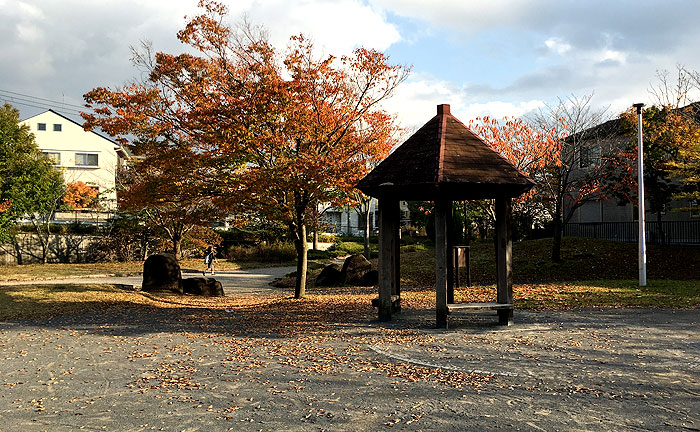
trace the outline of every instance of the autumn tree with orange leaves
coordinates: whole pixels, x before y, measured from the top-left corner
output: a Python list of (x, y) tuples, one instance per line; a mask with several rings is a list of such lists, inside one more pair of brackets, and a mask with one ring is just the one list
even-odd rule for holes
[(90, 207), (95, 204), (98, 194), (98, 190), (88, 185), (81, 181), (67, 183), (62, 201), (69, 207), (74, 210), (79, 210)]
[[(368, 162), (383, 158), (391, 148), (394, 129), (393, 119), (378, 106), (407, 76), (407, 67), (388, 65), (388, 58), (380, 52), (361, 48), (344, 57), (317, 57), (312, 43), (302, 36), (292, 37), (288, 53), (282, 55), (268, 43), (264, 31), (245, 23), (234, 27), (223, 24), (228, 10), (218, 2), (202, 0), (203, 13), (191, 19), (177, 37), (197, 54), (152, 53), (148, 46), (134, 57), (137, 66), (148, 74), (148, 79), (113, 90), (98, 87), (84, 96), (93, 112), (83, 114), (87, 127), (99, 127), (123, 141), (130, 135), (138, 137), (129, 146), (144, 159), (135, 166), (138, 175), (126, 196), (132, 196), (144, 208), (157, 208), (166, 202), (172, 212), (163, 215), (175, 219), (204, 221), (217, 210), (243, 217), (258, 215), (284, 224), (295, 242), (298, 260), (295, 298), (305, 295), (307, 260), (306, 228), (315, 203), (346, 198), (346, 194), (368, 170)], [(205, 212), (175, 215), (173, 210), (184, 207)], [(168, 196), (182, 199), (165, 201)]]
[(337, 59), (332, 56), (320, 59), (316, 58), (312, 44), (301, 36), (292, 38), (292, 49), (283, 61), (290, 78), (281, 85), (288, 104), (276, 121), (277, 130), (270, 130), (272, 136), (257, 140), (252, 152), (251, 164), (241, 182), (250, 204), (268, 217), (281, 221), (288, 227), (296, 246), (297, 256), (297, 277), (294, 297), (299, 298), (305, 295), (307, 260), (307, 226), (316, 202), (331, 202), (346, 200), (357, 182), (367, 173), (372, 162), (380, 160), (387, 155), (393, 143), (394, 129), (393, 119), (378, 106), (380, 101), (390, 96), (396, 87), (406, 76), (407, 68), (388, 65), (386, 56), (376, 51), (359, 49), (349, 56)]
[(521, 198), (514, 208), (541, 215), (553, 222), (553, 243), (551, 257), (554, 262), (561, 261), (561, 241), (564, 224), (570, 220), (575, 210), (588, 201), (600, 198), (600, 177), (597, 169), (586, 171), (580, 171), (580, 159), (581, 149), (596, 144), (608, 145), (606, 131), (595, 127), (601, 123), (605, 115), (605, 110), (593, 110), (589, 104), (593, 94), (582, 97), (572, 96), (565, 100), (560, 100), (558, 105), (541, 110), (530, 119), (508, 118), (501, 120), (486, 118), (479, 119), (471, 126), (484, 140), (537, 183), (530, 193)]

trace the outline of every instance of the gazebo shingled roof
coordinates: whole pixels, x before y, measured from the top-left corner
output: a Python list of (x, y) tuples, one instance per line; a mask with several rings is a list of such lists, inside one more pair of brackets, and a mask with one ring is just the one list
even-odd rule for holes
[(449, 105), (439, 105), (437, 114), (384, 160), (377, 167), (358, 183), (357, 187), (366, 194), (377, 197), (388, 194), (404, 200), (433, 200), (447, 198), (455, 200), (494, 198), (499, 191), (510, 197), (518, 196), (527, 191), (533, 186), (534, 182), (488, 145), (451, 114)]
[[(435, 234), (436, 296), (436, 323), (438, 327), (447, 327), (447, 316), (454, 310), (486, 308), (497, 310), (500, 324), (510, 324), (513, 314), (512, 281), (511, 199), (531, 189), (535, 183), (450, 114), (450, 106), (438, 105), (437, 114), (358, 183), (357, 187), (365, 193), (379, 199), (379, 295), (376, 301), (380, 320), (390, 320), (392, 312), (400, 312), (400, 292), (399, 245), (400, 219), (399, 200), (415, 200), (434, 201)], [(495, 225), (497, 302), (491, 303), (455, 304), (453, 272), (457, 255), (448, 227), (451, 223), (452, 202), (456, 201), (495, 198)]]

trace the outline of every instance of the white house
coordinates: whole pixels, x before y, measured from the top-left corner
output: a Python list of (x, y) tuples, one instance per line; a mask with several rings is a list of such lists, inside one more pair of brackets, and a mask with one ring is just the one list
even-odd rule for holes
[(101, 201), (109, 212), (116, 209), (116, 178), (118, 167), (123, 166), (130, 157), (123, 147), (117, 143), (93, 131), (85, 131), (82, 125), (52, 110), (49, 110), (20, 122), (28, 125), (35, 136), (36, 142), (41, 151), (55, 162), (56, 167), (62, 171), (65, 182), (68, 183), (80, 181), (98, 190)]
[[(334, 207), (328, 203), (322, 203), (318, 205), (318, 210), (321, 215), (320, 221), (321, 225), (321, 231), (330, 233), (351, 234), (349, 235), (361, 236), (364, 234), (365, 220), (357, 210), (353, 207)], [(378, 225), (377, 199), (371, 198), (369, 205), (370, 219), (369, 217), (370, 232), (374, 235)], [(410, 215), (406, 201), (401, 201), (400, 204), (402, 225), (407, 223), (410, 219)]]

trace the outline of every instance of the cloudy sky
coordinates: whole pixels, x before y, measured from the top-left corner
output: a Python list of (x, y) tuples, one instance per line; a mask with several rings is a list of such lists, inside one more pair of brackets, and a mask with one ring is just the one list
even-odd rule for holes
[[(417, 127), (434, 115), (437, 103), (451, 103), (453, 113), (464, 122), (479, 115), (521, 115), (571, 95), (581, 96), (594, 92), (593, 104), (608, 107), (613, 115), (638, 102), (652, 102), (648, 89), (658, 70), (675, 70), (676, 63), (700, 71), (700, 1), (692, 0), (583, 0), (223, 0), (229, 6), (231, 23), (246, 13), (252, 22), (266, 26), (276, 47), (284, 48), (290, 35), (302, 33), (311, 37), (326, 53), (343, 54), (360, 45), (385, 51), (393, 62), (414, 66), (410, 76), (387, 106), (407, 128)], [(130, 48), (145, 40), (152, 40), (155, 50), (178, 53), (184, 50), (174, 36), (190, 16), (197, 15), (196, 0), (0, 0), (0, 100), (15, 104), (25, 118), (51, 107), (76, 114), (84, 93), (96, 86), (119, 86), (139, 74), (130, 64)]]

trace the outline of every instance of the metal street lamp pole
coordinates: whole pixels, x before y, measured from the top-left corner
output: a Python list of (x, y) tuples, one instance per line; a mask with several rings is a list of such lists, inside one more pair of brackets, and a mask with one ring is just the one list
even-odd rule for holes
[(632, 106), (636, 107), (638, 119), (638, 207), (639, 239), (638, 243), (639, 255), (638, 259), (639, 271), (639, 286), (646, 286), (646, 253), (645, 230), (645, 216), (644, 193), (643, 154), (643, 142), (642, 111), (643, 103), (637, 103)]

